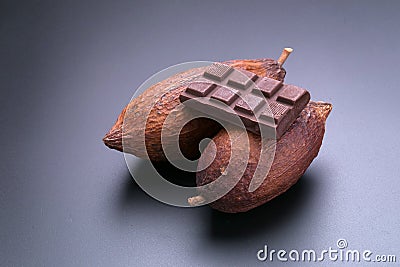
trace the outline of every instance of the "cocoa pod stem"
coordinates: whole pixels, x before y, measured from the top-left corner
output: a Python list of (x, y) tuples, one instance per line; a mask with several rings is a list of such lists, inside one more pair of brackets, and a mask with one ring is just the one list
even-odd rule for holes
[(189, 205), (193, 207), (198, 206), (202, 204), (206, 201), (205, 198), (199, 195), (197, 196), (196, 196), (188, 198), (188, 201)]
[(283, 65), (289, 56), (293, 51), (293, 49), (291, 48), (284, 48), (280, 56), (277, 61), (281, 66)]

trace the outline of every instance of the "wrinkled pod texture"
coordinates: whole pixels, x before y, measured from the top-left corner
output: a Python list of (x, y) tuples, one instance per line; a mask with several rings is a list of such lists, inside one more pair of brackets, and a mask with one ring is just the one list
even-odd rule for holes
[[(265, 179), (258, 189), (252, 192), (248, 191), (249, 185), (254, 173), (260, 157), (261, 137), (248, 131), (248, 136), (250, 147), (250, 152), (249, 159), (244, 174), (234, 188), (227, 194), (216, 201), (211, 203), (211, 207), (220, 211), (230, 213), (244, 212), (261, 205), (281, 194), (295, 184), (304, 173), (318, 153), (324, 136), (326, 119), (331, 111), (332, 105), (328, 103), (310, 101), (297, 119), (283, 136), (277, 141), (274, 158), (270, 169)], [(215, 146), (210, 143), (203, 152), (199, 160), (199, 166), (204, 166), (205, 162), (211, 162), (208, 158), (211, 155), (216, 155), (211, 164), (204, 170), (197, 172), (196, 178), (196, 182), (199, 186), (207, 184), (217, 179), (228, 164), (231, 152), (231, 144), (229, 136), (225, 130), (221, 130), (213, 139)], [(212, 192), (203, 191), (199, 192), (200, 196), (205, 198), (212, 197)], [(236, 131), (245, 131), (245, 130), (237, 128)], [(263, 153), (263, 155), (272, 155)]]
[[(204, 71), (206, 67), (201, 67), (185, 71), (172, 76), (150, 87), (139, 96), (134, 99), (123, 109), (115, 123), (107, 134), (103, 137), (103, 142), (110, 148), (129, 153), (141, 158), (149, 159), (153, 161), (166, 161), (161, 142), (161, 132), (163, 127), (171, 129), (176, 129), (175, 125), (181, 125), (185, 121), (190, 120), (192, 113), (186, 108), (175, 108), (180, 104), (179, 97), (181, 93), (190, 82), (198, 78)], [(200, 154), (198, 146), (199, 142), (205, 138), (210, 138), (214, 136), (221, 130), (221, 126), (215, 121), (205, 118), (198, 118), (192, 120), (183, 127), (181, 131), (170, 132), (166, 140), (177, 138), (182, 154), (189, 159), (196, 159)], [(253, 60), (234, 60), (222, 62), (236, 68), (251, 71), (260, 76), (264, 76), (283, 81), (286, 73), (284, 69), (276, 60), (270, 59), (257, 59)], [(167, 116), (173, 116), (172, 125), (164, 125)], [(169, 145), (164, 143), (165, 147)]]

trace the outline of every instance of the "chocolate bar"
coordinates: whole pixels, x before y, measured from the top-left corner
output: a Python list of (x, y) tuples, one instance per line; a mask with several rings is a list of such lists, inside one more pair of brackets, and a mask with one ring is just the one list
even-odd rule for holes
[(284, 84), (280, 81), (265, 77), (259, 77), (254, 73), (244, 70), (236, 70), (230, 66), (219, 63), (214, 63), (206, 69), (201, 78), (191, 82), (180, 96), (180, 101), (191, 108), (195, 109), (208, 115), (214, 118), (237, 124), (233, 117), (239, 117), (246, 129), (257, 134), (263, 131), (275, 131), (275, 138), (278, 139), (284, 134), (310, 100), (310, 95), (308, 91), (297, 86)]

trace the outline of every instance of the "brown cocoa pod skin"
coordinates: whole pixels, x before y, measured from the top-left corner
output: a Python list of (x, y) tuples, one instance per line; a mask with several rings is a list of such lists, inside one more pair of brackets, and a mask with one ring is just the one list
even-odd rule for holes
[[(180, 104), (179, 97), (181, 93), (190, 82), (202, 75), (206, 67), (201, 67), (185, 71), (172, 76), (150, 87), (139, 96), (131, 101), (123, 110), (115, 123), (103, 139), (103, 143), (110, 148), (129, 153), (141, 158), (149, 159), (153, 161), (167, 161), (162, 149), (161, 140), (161, 131), (166, 118), (170, 115), (174, 115), (174, 120), (177, 124), (190, 118), (191, 114), (186, 108), (174, 110)], [(211, 138), (220, 131), (221, 127), (217, 122), (206, 118), (198, 118), (191, 121), (185, 125), (180, 133), (173, 133), (179, 136), (179, 143), (182, 154), (187, 158), (192, 159), (196, 158), (200, 155), (198, 146), (199, 142), (205, 138)], [(223, 62), (237, 68), (241, 68), (255, 73), (260, 76), (264, 76), (283, 81), (286, 73), (283, 67), (273, 59), (267, 59), (244, 60), (234, 60)], [(133, 127), (123, 127), (124, 123)], [(147, 119), (147, 124), (143, 121)], [(144, 145), (142, 140), (146, 140)]]
[[(332, 105), (328, 103), (310, 101), (306, 107), (284, 135), (277, 141), (276, 145), (275, 156), (267, 176), (259, 188), (252, 192), (247, 191), (260, 157), (261, 137), (250, 132), (248, 134), (250, 149), (249, 158), (245, 172), (239, 181), (232, 190), (221, 198), (211, 203), (211, 207), (222, 212), (231, 213), (245, 212), (261, 205), (265, 203), (288, 190), (291, 186), (295, 184), (304, 173), (318, 153), (321, 146), (325, 130), (325, 123), (328, 116), (332, 109)], [(231, 150), (230, 138), (227, 132), (223, 128), (213, 139), (214, 145), (207, 146), (204, 151), (199, 160), (199, 166), (208, 161), (205, 159), (216, 152), (214, 161), (204, 170), (197, 172), (196, 177), (196, 184), (199, 186), (207, 184), (218, 178), (221, 174), (221, 167), (227, 166), (230, 158)], [(238, 128), (234, 131), (245, 131)], [(208, 192), (203, 192), (205, 197)]]

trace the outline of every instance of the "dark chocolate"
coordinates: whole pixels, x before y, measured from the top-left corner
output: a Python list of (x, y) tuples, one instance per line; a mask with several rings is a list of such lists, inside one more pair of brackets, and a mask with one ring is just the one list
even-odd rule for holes
[[(184, 92), (180, 96), (180, 101), (186, 105), (199, 111), (209, 115), (214, 118), (238, 124), (234, 122), (233, 116), (238, 116), (248, 130), (260, 135), (260, 130), (274, 131), (277, 139), (281, 137), (287, 130), (310, 100), (310, 95), (308, 91), (302, 88), (292, 85), (286, 85), (279, 81), (265, 77), (261, 78), (251, 72), (244, 70), (236, 70), (229, 66), (219, 63), (215, 63), (207, 68), (202, 77), (188, 85)], [(190, 99), (195, 101), (185, 102)]]

